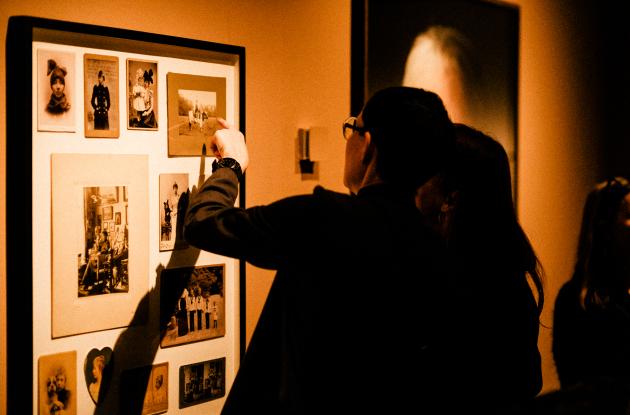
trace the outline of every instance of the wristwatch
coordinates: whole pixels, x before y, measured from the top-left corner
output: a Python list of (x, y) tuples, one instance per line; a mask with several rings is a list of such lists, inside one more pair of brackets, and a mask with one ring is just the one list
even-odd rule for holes
[(240, 164), (235, 159), (231, 158), (222, 158), (220, 159), (216, 159), (212, 164), (212, 172), (214, 173), (217, 169), (222, 168), (229, 168), (233, 170), (236, 174), (239, 181), (241, 181), (243, 177), (243, 173)]

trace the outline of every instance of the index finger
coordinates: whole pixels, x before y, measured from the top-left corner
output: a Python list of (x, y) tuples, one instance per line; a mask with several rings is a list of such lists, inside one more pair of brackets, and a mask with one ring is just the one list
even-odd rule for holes
[(226, 129), (230, 129), (231, 127), (231, 126), (225, 119), (221, 118), (217, 118), (217, 122), (222, 126), (222, 128)]

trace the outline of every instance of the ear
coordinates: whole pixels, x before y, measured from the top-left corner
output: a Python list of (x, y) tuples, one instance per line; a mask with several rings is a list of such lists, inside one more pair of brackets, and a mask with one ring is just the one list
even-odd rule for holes
[(374, 158), (375, 160), (376, 149), (371, 139), (371, 133), (368, 131), (366, 131), (363, 136), (362, 146), (361, 151), (363, 152), (362, 157), (362, 161), (365, 165), (369, 165)]

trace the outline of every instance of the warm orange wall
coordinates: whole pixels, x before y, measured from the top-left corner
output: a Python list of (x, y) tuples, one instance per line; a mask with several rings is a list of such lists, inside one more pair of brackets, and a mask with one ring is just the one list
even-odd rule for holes
[[(350, 98), (350, 0), (307, 0), (298, 2), (286, 0), (194, 1), (136, 0), (131, 8), (128, 1), (70, 0), (54, 3), (32, 0), (17, 2), (0, 0), (1, 52), (4, 57), (7, 19), (11, 15), (29, 15), (116, 27), (245, 46), (247, 57), (247, 133), (252, 159), (247, 178), (247, 202), (249, 206), (268, 202), (287, 195), (311, 191), (316, 183), (342, 191), (343, 142), (340, 136), (340, 121), (348, 115)], [(583, 65), (572, 41), (577, 32), (576, 21), (566, 17), (571, 1), (514, 0), (521, 8), (521, 34), (519, 86), (519, 215), (547, 271), (547, 301), (543, 321), (550, 326), (553, 300), (561, 282), (567, 279), (571, 272), (583, 197), (598, 175), (593, 138), (597, 131), (594, 121), (581, 113), (580, 102), (589, 102), (589, 89), (580, 70)], [(0, 280), (0, 330), (5, 333), (5, 161), (5, 112), (0, 112)], [(312, 127), (312, 158), (320, 162), (319, 181), (303, 181), (295, 171), (294, 146), (297, 128)], [(274, 274), (247, 266), (248, 338), (252, 331)], [(550, 331), (543, 328), (540, 345), (543, 356), (545, 391), (558, 386), (550, 353)], [(0, 336), (0, 414), (6, 406), (5, 387), (6, 346), (4, 334)], [(0, 63), (0, 102), (5, 103), (5, 62)]]

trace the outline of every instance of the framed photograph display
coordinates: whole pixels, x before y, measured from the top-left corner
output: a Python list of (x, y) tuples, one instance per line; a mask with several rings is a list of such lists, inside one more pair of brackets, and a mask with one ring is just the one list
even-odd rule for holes
[[(453, 121), (468, 124), (489, 134), (500, 142), (508, 153), (514, 186), (516, 185), (517, 141), (517, 123), (519, 6), (496, 1), (478, 0), (469, 1), (455, 0), (392, 0), (387, 2), (376, 0), (352, 0), (351, 112), (357, 115), (369, 97), (376, 91), (385, 87), (398, 85), (418, 87), (436, 92), (442, 99)], [(515, 199), (517, 188), (513, 186)]]
[[(245, 263), (196, 249), (181, 240), (181, 223), (192, 188), (204, 182), (213, 160), (201, 150), (219, 115), (245, 131), (245, 51), (243, 47), (121, 29), (15, 15), (9, 19), (7, 42), (7, 125), (7, 413), (168, 413), (178, 413), (181, 405), (191, 414), (219, 414), (244, 352)], [(180, 318), (176, 308), (185, 292), (195, 301), (195, 336), (189, 319), (186, 333), (174, 332), (170, 324)], [(174, 141), (169, 128), (180, 124), (179, 135), (194, 135), (190, 148)], [(185, 391), (197, 375), (205, 377), (201, 395)], [(238, 204), (244, 206), (245, 188), (242, 182)], [(174, 277), (184, 275), (185, 282), (174, 283)], [(183, 367), (192, 367), (182, 379)]]

